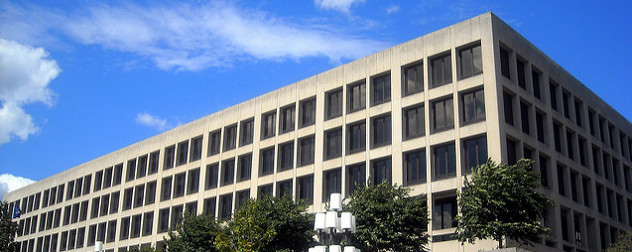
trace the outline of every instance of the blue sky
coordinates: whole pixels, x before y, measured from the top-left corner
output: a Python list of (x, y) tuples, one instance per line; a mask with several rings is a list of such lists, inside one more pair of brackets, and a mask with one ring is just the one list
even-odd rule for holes
[[(193, 120), (372, 53), (415, 38), (486, 12), (492, 11), (606, 101), (628, 119), (632, 119), (632, 104), (628, 97), (632, 90), (628, 75), (632, 64), (632, 6), (626, 1), (613, 1), (605, 4), (601, 1), (449, 1), (435, 0), (413, 1), (331, 0), (299, 1), (203, 1), (181, 2), (142, 1), (133, 3), (124, 1), (0, 1), (0, 130), (0, 173), (10, 180), (13, 176), (39, 180)], [(3, 187), (17, 187), (0, 181), (0, 196)]]

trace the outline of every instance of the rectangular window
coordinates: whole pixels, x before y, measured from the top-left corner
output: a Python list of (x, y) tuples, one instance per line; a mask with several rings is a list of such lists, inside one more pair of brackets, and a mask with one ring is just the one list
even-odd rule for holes
[[(99, 216), (100, 197), (95, 197), (92, 199), (91, 214), (91, 219), (96, 218)], [(70, 214), (71, 206), (69, 205), (68, 207), (67, 205), (64, 211), (64, 225), (66, 225), (70, 223)]]
[(555, 110), (557, 111), (558, 109), (558, 102), (557, 85), (553, 80), (549, 80), (550, 84), (549, 83), (550, 99), (551, 107)]
[(137, 214), (137, 215), (132, 216), (131, 223), (131, 238), (135, 238), (140, 237), (141, 232), (141, 228), (142, 222), (141, 224), (142, 219), (142, 215), (141, 214)]
[(585, 166), (587, 165), (586, 161), (586, 157), (588, 156), (587, 148), (586, 139), (579, 137), (578, 144), (578, 156), (580, 160), (580, 164), (583, 166)]
[[(122, 180), (123, 170), (123, 163), (119, 163), (114, 167), (113, 178), (113, 185), (117, 185), (121, 184)], [(86, 183), (89, 184), (90, 179), (89, 175), (86, 180)], [(89, 189), (88, 192), (84, 191), (84, 195), (88, 193), (89, 193)]]
[(293, 187), (293, 183), (292, 179), (288, 179), (283, 181), (277, 182), (277, 197), (282, 197), (289, 196), (290, 198), (292, 197)]
[(221, 186), (226, 185), (233, 184), (234, 182), (234, 175), (235, 163), (234, 159), (227, 159), (229, 160), (225, 160), (222, 162), (221, 179)]
[(186, 203), (185, 208), (185, 215), (197, 215), (197, 201), (193, 201)]
[(342, 88), (339, 89), (331, 91), (329, 91), (324, 95), (326, 96), (325, 103), (325, 120), (326, 120), (338, 117), (342, 115), (342, 101), (343, 97), (342, 92)]
[(429, 70), (431, 82), (433, 88), (448, 84), (452, 82), (451, 54), (449, 52), (447, 53), (432, 57), (430, 60), (430, 70)]
[(323, 191), (322, 202), (328, 202), (331, 193), (341, 193), (341, 170), (342, 169), (338, 168), (337, 169), (329, 170), (323, 172)]
[[(614, 149), (615, 144), (614, 139), (615, 129), (614, 125), (613, 125), (609, 123), (608, 126), (609, 144), (611, 149)], [(59, 190), (60, 194), (62, 194), (63, 190)], [(58, 199), (58, 204), (60, 201), (58, 197)], [(63, 187), (63, 185), (60, 185), (60, 187)]]
[(513, 96), (507, 93), (503, 93), (503, 100), (504, 108), (505, 122), (508, 124), (513, 126), (514, 124), (513, 102)]
[(353, 194), (355, 190), (359, 188), (364, 187), (366, 182), (366, 168), (364, 163), (357, 164), (346, 167), (346, 189), (347, 195)]
[(175, 145), (172, 145), (165, 148), (165, 155), (164, 159), (163, 170), (166, 170), (174, 167), (175, 157)]
[(96, 224), (94, 225), (89, 226), (88, 230), (87, 245), (87, 246), (91, 246), (95, 244), (96, 236), (96, 230), (97, 226)]
[(201, 135), (191, 139), (190, 162), (195, 161), (201, 159), (202, 153), (203, 136)]
[(276, 110), (267, 113), (263, 115), (262, 116), (262, 125), (261, 129), (262, 139), (270, 138), (271, 137), (275, 136), (276, 130), (276, 126), (275, 128), (276, 122)]
[(224, 139), (223, 150), (225, 151), (234, 149), (236, 146), (237, 128), (237, 124), (233, 124), (224, 128)]
[(219, 154), (220, 150), (221, 142), (221, 129), (217, 129), (217, 130), (210, 132), (209, 133), (207, 156), (211, 156), (214, 155)]
[(210, 197), (212, 198), (208, 198), (204, 199), (203, 206), (203, 214), (208, 215), (215, 217), (216, 205), (216, 197)]
[(178, 223), (179, 224), (182, 220), (184, 211), (183, 206), (184, 205), (175, 205), (177, 206), (172, 206), (171, 211), (170, 229), (173, 230), (175, 230)]
[(390, 73), (388, 74), (379, 76), (371, 78), (371, 105), (376, 105), (391, 101), (391, 78)]
[(284, 143), (279, 145), (279, 155), (278, 159), (279, 159), (278, 163), (279, 171), (283, 171), (285, 170), (292, 169), (293, 168), (294, 160), (293, 156), (294, 152), (294, 142), (292, 141), (290, 142)]
[(588, 112), (588, 121), (590, 133), (592, 136), (596, 136), (595, 133), (595, 111), (594, 111), (591, 109), (589, 109)]
[(186, 140), (179, 143), (178, 142), (177, 149), (178, 147), (177, 154), (177, 166), (181, 165), (186, 164), (188, 160), (189, 140)]
[(527, 89), (526, 84), (526, 77), (525, 73), (526, 69), (526, 63), (519, 59), (516, 60), (517, 67), (517, 71), (518, 83), (519, 87), (526, 90)]
[(575, 147), (574, 138), (574, 133), (567, 131), (566, 134), (567, 152), (569, 158), (573, 160), (574, 160), (574, 145)]
[(141, 178), (146, 176), (147, 166), (147, 160), (148, 156), (146, 155), (144, 155), (138, 158), (136, 178)]
[(403, 139), (406, 140), (417, 138), (425, 135), (425, 126), (424, 105), (422, 104), (420, 105), (416, 105), (412, 107), (406, 108), (403, 111)]
[(313, 202), (314, 184), (313, 178), (313, 174), (297, 178), (297, 183), (296, 190), (297, 188), (296, 197), (300, 200), (305, 200), (307, 204), (312, 204)]
[(404, 167), (403, 171), (404, 179), (405, 186), (420, 184), (426, 182), (426, 153), (424, 149), (407, 152), (403, 154), (404, 158)]
[(582, 105), (581, 101), (577, 100), (576, 99), (574, 103), (575, 115), (575, 119), (577, 126), (582, 127)]
[(566, 193), (565, 174), (565, 167), (562, 166), (558, 164), (557, 166), (557, 170), (558, 188), (558, 193), (563, 196), (567, 196)]
[(521, 120), (522, 131), (527, 134), (530, 134), (530, 119), (529, 121), (530, 115), (530, 105), (520, 102), (520, 106)]
[(327, 160), (338, 157), (342, 155), (342, 128), (337, 128), (325, 132), (325, 141), (324, 150), (325, 160)]
[(548, 159), (545, 157), (540, 155), (539, 158), (539, 166), (540, 170), (539, 171), (541, 178), (541, 183), (544, 188), (548, 188), (549, 186), (548, 177)]
[(145, 185), (143, 184), (135, 186), (134, 201), (134, 208), (140, 207), (143, 206), (144, 202), (145, 189)]
[(248, 180), (251, 178), (252, 162), (252, 153), (247, 153), (249, 154), (245, 154), (238, 157), (238, 161), (237, 180), (238, 182)]
[(488, 157), (486, 136), (479, 137), (468, 139), (463, 141), (463, 164), (464, 162), (465, 173), (469, 173), (471, 169), (485, 163)]
[(599, 121), (599, 128), (600, 138), (603, 143), (607, 142), (606, 141), (605, 132), (605, 126), (606, 128), (605, 122), (605, 118), (599, 116), (598, 123)]
[(232, 197), (233, 197), (232, 193), (228, 193), (230, 194), (221, 195), (220, 197), (219, 204), (220, 202), (219, 211), (219, 219), (222, 220), (227, 220), (231, 218), (232, 212)]
[(98, 224), (97, 235), (97, 240), (99, 241), (101, 241), (105, 240), (106, 230), (106, 222), (103, 222)]
[(402, 71), (402, 97), (418, 93), (424, 90), (423, 69), (423, 61), (418, 63), (414, 63), (411, 65), (404, 67)]
[(468, 46), (467, 47), (458, 49), (459, 63), (459, 71), (460, 69), (459, 79), (463, 79), (472, 76), (480, 74), (483, 70), (482, 65), (482, 58), (480, 42), (479, 42), (474, 45)]
[(500, 47), (500, 54), (501, 70), (501, 74), (506, 77), (506, 78), (511, 79), (509, 61), (509, 51), (508, 51), (502, 47)]
[(390, 157), (382, 159), (371, 161), (371, 172), (370, 176), (372, 184), (375, 185), (382, 183), (385, 179), (390, 185), (392, 182), (392, 162)]
[(129, 238), (130, 232), (130, 217), (126, 217), (121, 219), (120, 232), (119, 236), (119, 240), (125, 240)]
[(545, 115), (540, 112), (536, 112), (536, 121), (537, 137), (538, 141), (539, 141), (543, 143), (545, 142), (545, 136), (544, 123), (544, 119)]
[(254, 130), (254, 118), (250, 118), (250, 119), (242, 121), (240, 124), (240, 146), (244, 146), (253, 142)]
[(260, 172), (261, 176), (273, 173), (274, 172), (274, 168), (275, 152), (274, 147), (269, 147), (271, 148), (267, 148), (260, 151)]
[(160, 150), (157, 150), (149, 154), (149, 162), (148, 175), (150, 175), (154, 174), (158, 172), (159, 166)]
[(143, 236), (147, 236), (151, 235), (153, 230), (153, 225), (154, 213), (155, 212), (152, 211), (144, 213), (143, 220), (143, 230), (142, 234)]
[(462, 121), (464, 125), (481, 121), (485, 121), (485, 103), (484, 92), (482, 89), (471, 91), (461, 94), (461, 101)]
[(371, 137), (372, 141), (371, 146), (373, 148), (392, 144), (391, 143), (392, 134), (391, 125), (391, 117), (389, 113), (388, 115), (376, 117), (371, 119)]
[[(120, 196), (120, 192), (118, 191), (111, 193), (110, 198), (110, 205), (109, 214), (113, 214), (118, 212)], [(83, 215), (83, 206), (82, 204), (82, 217)], [(87, 203), (86, 205), (86, 211), (87, 209)]]
[(532, 71), (532, 82), (534, 95), (537, 99), (541, 99), (541, 95), (540, 78), (540, 73), (534, 69)]
[(76, 246), (74, 247), (78, 248), (82, 248), (84, 246), (85, 236), (85, 227), (81, 227), (83, 228), (78, 228), (77, 231)]
[(127, 161), (127, 169), (126, 178), (126, 182), (131, 181), (135, 179), (136, 165), (136, 159), (132, 159)]
[[(110, 195), (108, 194), (101, 196), (100, 216), (104, 216), (108, 214), (109, 207), (110, 201)], [(77, 221), (78, 217), (79, 203), (76, 203), (73, 207), (73, 218), (72, 223), (74, 223)]]
[(365, 151), (366, 141), (366, 125), (364, 121), (361, 121), (358, 123), (351, 124), (347, 126), (347, 154), (350, 154), (362, 151)]
[[(94, 192), (99, 191), (101, 190), (103, 178), (103, 170), (102, 170), (95, 172), (94, 188), (93, 190)], [(50, 205), (53, 205), (54, 203), (54, 196), (51, 196), (50, 199), (51, 200)], [(51, 191), (51, 195), (52, 195), (56, 194), (54, 192), (55, 188), (52, 188)]]
[(158, 228), (157, 232), (159, 233), (163, 233), (168, 231), (169, 229), (169, 222), (170, 208), (168, 207), (159, 210), (158, 219)]
[(197, 169), (192, 169), (188, 171), (187, 191), (187, 195), (191, 194), (196, 193), (199, 191), (199, 182), (200, 172), (200, 168), (195, 168)]
[(518, 159), (517, 158), (517, 149), (516, 142), (508, 138), (506, 139), (507, 151), (507, 163), (510, 165), (512, 165), (516, 163)]
[(132, 187), (131, 187), (124, 190), (123, 206), (123, 210), (127, 210), (132, 208), (133, 202), (133, 192), (134, 188)]
[(454, 122), (453, 99), (450, 97), (445, 99), (437, 100), (431, 102), (431, 123), (433, 132), (437, 132), (454, 128)]
[(280, 109), (279, 128), (279, 134), (281, 134), (292, 131), (295, 129), (295, 104), (291, 104)]
[[(81, 196), (82, 185), (83, 179), (82, 177), (75, 179), (74, 197), (76, 198)], [(39, 200), (40, 195), (38, 192), (35, 196), (35, 199), (34, 210), (36, 210), (39, 208), (39, 204), (40, 198)]]
[(315, 144), (314, 140), (315, 140), (314, 134), (310, 136), (304, 137), (298, 140), (298, 166), (303, 166), (311, 164), (315, 163), (314, 162), (315, 148)]
[(161, 201), (171, 200), (172, 182), (172, 177), (170, 176), (166, 177), (165, 176), (162, 180), (161, 187)]
[(316, 98), (310, 98), (299, 102), (299, 128), (305, 127), (311, 125), (315, 123), (316, 102)]
[(185, 192), (186, 172), (182, 172), (175, 175), (174, 178), (173, 198), (177, 198), (183, 196)]
[(347, 110), (347, 114), (360, 110), (365, 108), (366, 104), (366, 86), (364, 81), (358, 82), (360, 83), (351, 84), (347, 86), (347, 103), (348, 101)]
[(561, 125), (555, 122), (553, 124), (553, 132), (555, 149), (556, 151), (561, 153), (562, 152), (561, 133)]
[(432, 221), (434, 230), (444, 229), (449, 228), (456, 227), (456, 223), (454, 220), (457, 214), (457, 206), (456, 197), (450, 197), (446, 198), (434, 199)]
[(445, 145), (433, 147), (433, 158), (432, 162), (434, 177), (434, 179), (438, 179), (446, 177), (451, 177), (456, 175), (456, 162), (455, 147), (454, 143), (450, 143)]
[[(74, 180), (68, 182), (66, 187), (67, 189), (66, 196), (66, 200), (71, 200), (74, 194), (73, 192), (74, 188)], [(25, 212), (29, 212), (32, 210), (33, 200), (33, 195), (31, 195), (29, 200), (28, 209), (27, 211), (23, 211)]]
[(257, 195), (258, 199), (261, 199), (265, 197), (263, 196), (268, 196), (273, 197), (273, 184), (266, 184), (268, 185), (259, 186)]
[(569, 119), (570, 119), (570, 107), (569, 100), (570, 95), (568, 92), (564, 91), (562, 91), (562, 96), (563, 108), (564, 116)]

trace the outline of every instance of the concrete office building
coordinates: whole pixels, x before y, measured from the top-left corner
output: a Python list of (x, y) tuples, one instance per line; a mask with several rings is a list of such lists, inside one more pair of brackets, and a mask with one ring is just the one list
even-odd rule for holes
[(534, 159), (547, 194), (555, 201), (544, 221), (553, 234), (536, 242), (536, 251), (601, 251), (632, 225), (632, 124), (567, 72), (493, 14), (487, 13), (346, 64), (210, 115), (75, 167), (5, 195), (5, 199), (20, 206), (24, 213), (17, 221), (20, 229), (17, 239), (23, 251), (89, 251), (96, 241), (103, 241), (105, 251), (117, 251), (133, 246), (159, 246), (168, 229), (180, 220), (183, 212), (210, 213), (222, 219), (230, 217), (235, 208), (249, 198), (256, 198), (263, 194), (286, 195), (312, 202), (309, 211), (322, 211), (331, 192), (352, 193), (354, 181), (362, 182), (387, 180), (412, 188), (412, 194), (427, 194), (430, 222), (428, 229), (432, 241), (428, 247), (433, 251), (473, 251), (496, 246), (495, 241), (480, 241), (473, 245), (462, 245), (451, 236), (455, 230), (453, 218), (457, 213), (456, 194), (469, 170), (489, 157), (511, 163), (522, 157)]

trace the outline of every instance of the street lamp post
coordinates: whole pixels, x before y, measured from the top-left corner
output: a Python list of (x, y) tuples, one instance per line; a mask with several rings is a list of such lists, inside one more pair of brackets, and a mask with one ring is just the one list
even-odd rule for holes
[(332, 193), (330, 196), (329, 208), (327, 212), (318, 212), (315, 216), (314, 230), (318, 231), (318, 241), (323, 245), (316, 246), (309, 249), (309, 252), (359, 252), (360, 250), (352, 246), (347, 246), (343, 247), (339, 245), (343, 238), (348, 238), (350, 234), (355, 232), (356, 225), (355, 220), (355, 216), (349, 212), (342, 212), (342, 198), (340, 193)]

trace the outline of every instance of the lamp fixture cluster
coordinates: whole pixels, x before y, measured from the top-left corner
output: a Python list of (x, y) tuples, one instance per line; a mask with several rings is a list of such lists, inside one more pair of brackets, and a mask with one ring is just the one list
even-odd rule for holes
[(319, 212), (315, 214), (314, 231), (315, 229), (318, 233), (319, 242), (324, 245), (320, 245), (308, 249), (309, 252), (360, 252), (360, 250), (352, 246), (343, 246), (339, 245), (342, 238), (350, 236), (351, 233), (355, 233), (356, 229), (356, 217), (350, 212), (342, 212), (342, 197), (340, 193), (332, 193), (330, 196), (329, 209), (325, 212)]

